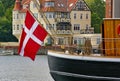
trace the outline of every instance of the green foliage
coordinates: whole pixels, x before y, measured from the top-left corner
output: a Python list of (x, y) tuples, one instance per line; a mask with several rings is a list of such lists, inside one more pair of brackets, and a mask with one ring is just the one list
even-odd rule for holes
[(15, 36), (12, 35), (12, 11), (14, 3), (13, 4), (14, 0), (9, 0), (11, 1), (5, 0), (0, 0), (0, 11), (1, 9), (0, 14), (0, 42), (8, 42), (17, 41), (17, 38), (16, 40)]
[(5, 17), (10, 21), (8, 22), (12, 22), (12, 13), (13, 7), (8, 7), (10, 8), (6, 9)]
[(5, 9), (3, 4), (2, 3), (1, 1), (0, 4), (0, 17), (4, 15)]
[(86, 1), (89, 6), (94, 2), (94, 1), (95, 0), (85, 0), (85, 3)]
[(91, 22), (92, 27), (96, 28), (95, 29), (95, 33), (100, 33), (100, 27), (102, 23), (103, 19), (105, 16), (105, 4), (104, 0), (85, 0), (92, 12), (91, 18), (92, 24)]
[(6, 9), (14, 5), (15, 0), (0, 0), (0, 1), (4, 6), (5, 10)]
[(52, 46), (52, 44), (45, 43), (45, 46)]

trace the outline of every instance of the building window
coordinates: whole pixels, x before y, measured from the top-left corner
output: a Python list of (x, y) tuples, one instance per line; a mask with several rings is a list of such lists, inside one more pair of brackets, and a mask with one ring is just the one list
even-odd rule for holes
[(49, 18), (54, 18), (54, 13), (46, 13), (46, 17)]
[(21, 28), (23, 28), (23, 24), (21, 24)]
[(50, 25), (48, 24), (46, 24), (46, 30), (48, 30)]
[(49, 14), (49, 18), (52, 18), (52, 14)]
[(55, 13), (53, 13), (53, 18), (55, 18)]
[(83, 38), (79, 38), (79, 44), (84, 45), (85, 41), (85, 39)]
[(53, 23), (53, 27), (54, 29), (54, 25)]
[(84, 2), (81, 1), (77, 3), (77, 9), (80, 10), (84, 10), (85, 9), (85, 5)]
[(41, 13), (40, 18), (43, 18), (43, 15)]
[(19, 30), (19, 25), (17, 25), (17, 30)]
[(74, 30), (80, 30), (80, 24), (74, 24)]
[(80, 19), (84, 18), (83, 17), (83, 14), (80, 14)]
[(88, 14), (86, 14), (86, 19), (88, 19)]
[(63, 13), (61, 13), (61, 18), (64, 18), (65, 14)]
[(52, 44), (52, 41), (50, 37), (48, 39), (47, 37), (47, 42), (48, 44)]
[(23, 19), (23, 14), (19, 15), (21, 16), (21, 19)]
[(97, 38), (97, 44), (100, 44), (100, 38)]
[(86, 29), (89, 29), (88, 24), (86, 24)]
[(33, 8), (36, 8), (36, 6), (33, 2)]
[(64, 38), (58, 38), (58, 44), (60, 45), (64, 44)]
[(75, 39), (74, 42), (74, 44), (77, 44), (77, 39)]
[(15, 14), (13, 14), (13, 19), (15, 19)]
[(76, 19), (76, 13), (74, 13), (74, 19)]
[(19, 14), (17, 14), (17, 19), (19, 19)]
[(54, 7), (54, 2), (45, 2), (45, 7)]
[(70, 18), (70, 13), (67, 13), (67, 18)]

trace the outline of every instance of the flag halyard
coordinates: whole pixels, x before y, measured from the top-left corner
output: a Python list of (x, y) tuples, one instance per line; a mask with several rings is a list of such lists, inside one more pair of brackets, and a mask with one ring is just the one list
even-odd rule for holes
[(34, 17), (33, 17), (29, 11), (27, 11), (26, 14), (25, 23), (24, 21), (25, 26), (24, 24), (23, 29), (21, 36), (20, 43), (18, 51), (19, 55), (31, 58), (34, 62), (35, 58), (37, 52), (41, 46), (44, 40), (48, 33), (47, 32), (37, 21), (37, 19), (36, 21)]

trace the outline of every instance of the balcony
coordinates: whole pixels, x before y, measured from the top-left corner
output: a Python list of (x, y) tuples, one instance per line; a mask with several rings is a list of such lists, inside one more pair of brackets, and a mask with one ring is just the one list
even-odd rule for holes
[(72, 34), (71, 29), (71, 23), (69, 22), (58, 22), (56, 25), (56, 33), (59, 34)]
[(63, 34), (68, 34), (66, 35), (71, 34), (72, 34), (71, 30), (57, 30), (56, 32), (58, 35)]
[(80, 34), (94, 34), (94, 28), (91, 28), (87, 29), (82, 29), (80, 30)]
[(57, 18), (56, 17), (55, 22), (71, 22), (71, 19), (69, 18)]

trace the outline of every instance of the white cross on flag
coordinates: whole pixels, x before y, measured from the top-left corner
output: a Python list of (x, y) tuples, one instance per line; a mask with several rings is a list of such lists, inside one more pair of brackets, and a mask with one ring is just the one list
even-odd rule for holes
[(21, 36), (19, 50), (18, 51), (19, 55), (31, 58), (34, 62), (35, 58), (37, 52), (41, 46), (41, 45), (43, 42), (48, 33), (46, 31), (37, 21), (38, 20), (34, 20), (36, 19), (31, 15), (29, 11), (27, 11), (26, 14), (26, 16), (23, 28), (22, 35)]

